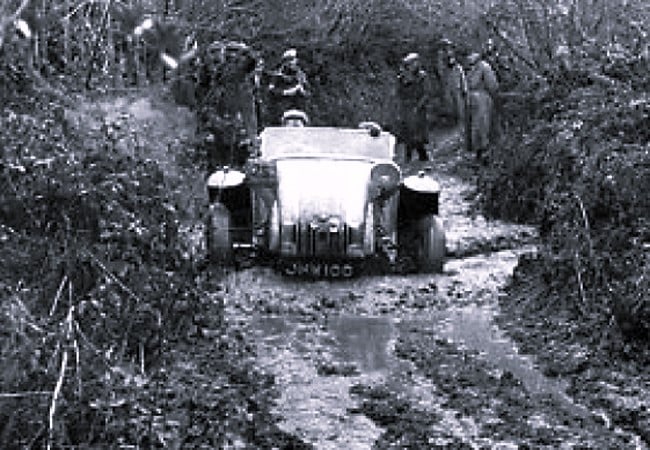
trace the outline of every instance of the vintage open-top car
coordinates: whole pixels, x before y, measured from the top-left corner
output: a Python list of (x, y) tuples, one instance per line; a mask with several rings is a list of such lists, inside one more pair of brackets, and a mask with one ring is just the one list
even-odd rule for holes
[(210, 203), (207, 231), (207, 246), (211, 260), (220, 263), (233, 262), (238, 253), (273, 261), (287, 275), (335, 278), (349, 277), (370, 267), (382, 267), (388, 270), (442, 272), (445, 254), (445, 235), (438, 215), (439, 187), (427, 170), (405, 178), (395, 161), (395, 137), (371, 122), (356, 129), (346, 129), (326, 127), (272, 127), (263, 129), (255, 155), (241, 168), (221, 167), (208, 177)]

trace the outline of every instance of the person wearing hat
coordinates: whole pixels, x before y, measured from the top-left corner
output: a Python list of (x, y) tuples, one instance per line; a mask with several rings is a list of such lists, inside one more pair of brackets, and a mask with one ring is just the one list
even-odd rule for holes
[(271, 122), (275, 124), (280, 121), (284, 112), (292, 109), (305, 110), (306, 99), (309, 95), (309, 86), (306, 74), (298, 64), (298, 58), (296, 49), (292, 48), (285, 51), (282, 56), (282, 61), (278, 69), (272, 73), (269, 86), (270, 98), (270, 108)]
[[(490, 65), (500, 83), (508, 82), (512, 84), (512, 74), (509, 70), (509, 65), (504, 57), (500, 54), (494, 41), (492, 38), (488, 38), (482, 47), (481, 58)], [(499, 120), (502, 114), (502, 107), (501, 100), (498, 95), (492, 95), (493, 105), (491, 117), (490, 134), (490, 140), (492, 141), (498, 136), (499, 128)]]
[(200, 145), (206, 149), (209, 172), (221, 166), (242, 166), (248, 158), (251, 145), (257, 133), (257, 120), (255, 108), (254, 73), (257, 62), (253, 50), (244, 43), (231, 41), (217, 41), (210, 44), (202, 54), (197, 86), (197, 128)]
[(443, 39), (438, 50), (436, 63), (440, 88), (441, 106), (441, 115), (449, 121), (455, 126), (459, 125), (465, 117), (465, 107), (467, 99), (467, 89), (464, 69), (457, 59), (452, 42), (447, 39)]
[(405, 147), (405, 158), (406, 162), (410, 161), (413, 150), (417, 151), (420, 161), (428, 160), (425, 147), (428, 142), (427, 108), (429, 99), (429, 84), (428, 75), (421, 67), (420, 58), (417, 53), (409, 53), (403, 59), (397, 79), (398, 121), (398, 137)]
[(496, 75), (489, 63), (481, 59), (479, 53), (471, 53), (467, 59), (468, 64), (467, 81), (469, 93), (469, 112), (471, 119), (470, 134), (471, 150), (476, 152), (477, 159), (482, 160), (484, 154), (489, 144), (493, 110), (494, 98), (498, 89), (498, 83)]
[(287, 111), (283, 113), (282, 120), (282, 126), (287, 127), (304, 127), (309, 125), (309, 119), (306, 113), (300, 110), (293, 109)]

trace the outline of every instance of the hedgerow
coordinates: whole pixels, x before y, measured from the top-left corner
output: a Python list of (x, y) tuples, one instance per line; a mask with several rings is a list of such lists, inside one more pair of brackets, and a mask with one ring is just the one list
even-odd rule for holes
[(492, 164), (481, 173), (480, 187), (484, 209), (495, 216), (539, 224), (543, 242), (536, 269), (541, 270), (548, 285), (584, 318), (598, 317), (603, 330), (613, 318), (628, 339), (645, 341), (650, 340), (650, 301), (648, 297), (648, 251), (650, 247), (650, 201), (647, 194), (650, 182), (650, 99), (643, 89), (636, 89), (645, 81), (625, 75), (606, 82), (551, 89), (536, 97), (531, 93), (525, 102), (515, 99), (504, 105), (504, 118), (506, 131), (494, 147)]
[[(252, 363), (253, 352), (239, 331), (223, 323), (223, 295), (220, 291), (218, 272), (204, 268), (200, 254), (191, 248), (182, 226), (201, 219), (188, 204), (187, 180), (162, 169), (163, 162), (147, 157), (162, 151), (147, 148), (125, 149), (121, 144), (123, 137), (130, 134), (128, 120), (120, 117), (98, 126), (90, 115), (75, 123), (60, 112), (62, 107), (44, 96), (15, 95), (0, 116), (0, 141), (4, 142), (0, 178), (0, 250), (4, 256), (0, 272), (0, 368), (0, 448), (121, 445), (151, 447), (177, 442), (221, 448), (239, 441), (261, 446), (266, 440), (293, 442), (276, 428), (269, 410), (272, 382), (254, 370)], [(186, 154), (183, 143), (179, 147), (163, 150)], [(152, 145), (154, 140), (141, 140), (140, 146)]]

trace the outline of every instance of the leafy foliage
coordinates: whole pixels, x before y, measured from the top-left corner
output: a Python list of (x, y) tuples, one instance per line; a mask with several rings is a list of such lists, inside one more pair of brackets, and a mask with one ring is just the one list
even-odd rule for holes
[[(148, 157), (163, 154), (169, 159), (188, 154), (187, 141), (168, 148), (147, 148), (160, 145), (159, 136), (133, 137), (129, 118), (118, 115), (103, 122), (80, 107), (81, 117), (41, 96), (15, 96), (1, 115), (3, 143), (0, 203), (0, 249), (4, 256), (0, 276), (0, 322), (3, 328), (0, 355), (2, 370), (1, 401), (13, 407), (1, 409), (0, 447), (35, 445), (41, 446), (166, 445), (170, 442), (203, 442), (221, 448), (233, 442), (261, 442), (282, 437), (267, 409), (272, 391), (268, 381), (251, 368), (251, 350), (243, 339), (223, 323), (223, 298), (218, 292), (218, 277), (201, 266), (200, 254), (192, 250), (185, 223), (201, 221), (188, 199), (194, 197), (186, 177), (196, 177), (196, 169), (189, 175), (183, 168), (162, 166), (170, 162)], [(260, 407), (250, 412), (245, 406), (259, 396)], [(181, 364), (195, 364), (202, 357), (201, 368), (190, 369)], [(197, 392), (204, 390), (215, 393), (209, 398)], [(264, 430), (253, 431), (264, 423)]]
[(504, 132), (500, 141), (495, 144), (492, 163), (481, 176), (483, 207), (496, 216), (539, 223), (545, 245), (538, 266), (549, 286), (566, 296), (572, 308), (576, 308), (585, 317), (597, 316), (606, 324), (613, 316), (628, 339), (650, 340), (650, 303), (647, 296), (647, 258), (650, 236), (647, 218), (650, 214), (647, 190), (650, 185), (649, 133), (650, 100), (645, 92), (646, 77), (632, 68), (648, 65), (648, 59), (630, 52), (623, 59), (613, 58), (573, 57), (569, 69), (559, 62), (547, 70), (549, 82), (535, 92), (504, 98), (502, 112)]

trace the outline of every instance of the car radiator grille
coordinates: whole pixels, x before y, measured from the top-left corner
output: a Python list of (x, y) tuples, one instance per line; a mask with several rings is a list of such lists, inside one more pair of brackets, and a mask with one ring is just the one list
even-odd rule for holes
[(303, 222), (296, 225), (296, 244), (297, 256), (312, 257), (340, 257), (346, 255), (346, 249), (349, 242), (349, 228), (345, 225), (334, 228), (330, 228), (328, 223), (307, 223)]

